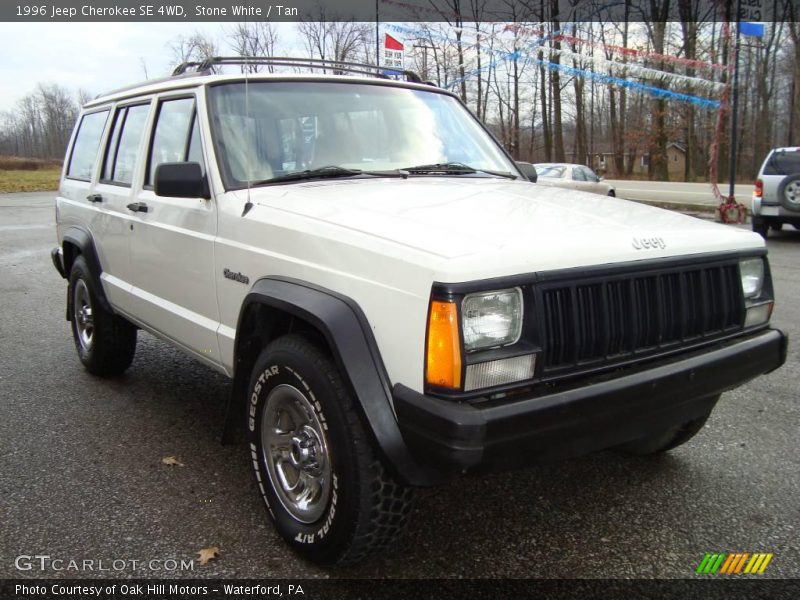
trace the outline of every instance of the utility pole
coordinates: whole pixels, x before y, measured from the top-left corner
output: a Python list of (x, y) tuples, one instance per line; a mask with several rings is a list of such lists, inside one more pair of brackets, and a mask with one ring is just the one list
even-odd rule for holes
[(732, 97), (731, 132), (729, 187), (729, 201), (733, 203), (735, 195), (735, 183), (737, 156), (737, 123), (738, 101), (739, 63), (740, 41), (740, 27), (741, 21), (740, 17), (741, 5), (741, 0), (737, 0), (736, 5), (736, 29), (734, 59), (734, 71)]
[(792, 146), (794, 141), (792, 135), (793, 137), (795, 114), (795, 104), (796, 82), (793, 77), (792, 83), (790, 100), (789, 123), (787, 138), (787, 146)]
[(423, 64), (422, 62), (423, 79), (428, 80), (430, 79), (427, 68), (428, 64), (428, 50), (436, 50), (436, 47), (431, 45), (427, 45), (423, 43), (412, 45), (413, 50), (419, 48), (423, 50)]
[(380, 25), (379, 4), (380, 0), (375, 0), (375, 11), (376, 15), (375, 28), (376, 58), (375, 66), (380, 66)]

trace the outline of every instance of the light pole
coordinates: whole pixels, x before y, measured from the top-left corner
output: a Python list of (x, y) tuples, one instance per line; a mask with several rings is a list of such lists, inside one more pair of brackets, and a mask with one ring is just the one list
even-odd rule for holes
[(380, 0), (375, 0), (375, 11), (376, 15), (375, 28), (376, 57), (376, 66), (380, 66), (380, 37), (379, 24), (380, 20), (379, 13), (379, 4)]

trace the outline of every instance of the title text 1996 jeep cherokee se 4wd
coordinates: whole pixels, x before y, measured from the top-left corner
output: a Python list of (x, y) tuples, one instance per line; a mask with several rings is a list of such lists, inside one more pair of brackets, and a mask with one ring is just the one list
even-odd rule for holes
[(407, 522), (413, 490), (461, 473), (504, 469), (615, 447), (641, 454), (670, 450), (698, 433), (722, 392), (780, 366), (785, 361), (787, 338), (769, 325), (774, 296), (762, 237), (628, 201), (533, 184), (457, 97), (406, 74), (405, 82), (370, 76), (365, 65), (336, 64), (336, 74), (218, 74), (210, 67), (233, 61), (216, 60), (178, 69), (176, 76), (113, 92), (85, 104), (68, 149), (56, 209), (59, 246), (53, 253), (55, 266), (68, 281), (67, 315), (81, 362), (93, 375), (119, 375), (133, 362), (138, 328), (152, 332), (234, 380), (225, 432), (244, 429), (257, 483), (277, 530), (299, 553), (322, 564), (353, 562), (389, 542)]

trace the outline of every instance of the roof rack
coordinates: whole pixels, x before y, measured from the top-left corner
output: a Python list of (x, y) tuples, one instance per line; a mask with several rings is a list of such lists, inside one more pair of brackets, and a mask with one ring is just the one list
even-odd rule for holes
[(213, 67), (231, 65), (250, 65), (287, 66), (300, 68), (321, 69), (372, 76), (384, 79), (390, 79), (389, 74), (395, 74), (404, 76), (406, 81), (417, 83), (425, 83), (415, 71), (382, 67), (365, 63), (347, 62), (324, 59), (281, 57), (222, 57), (216, 56), (200, 61), (185, 62), (174, 69), (172, 76), (178, 76), (185, 75), (191, 69), (195, 69), (191, 74), (204, 75), (211, 74)]

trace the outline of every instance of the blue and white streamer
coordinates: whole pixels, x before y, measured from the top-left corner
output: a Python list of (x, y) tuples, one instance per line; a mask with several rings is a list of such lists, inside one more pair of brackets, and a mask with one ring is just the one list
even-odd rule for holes
[[(557, 36), (559, 32), (555, 31), (548, 36), (528, 40), (521, 49), (511, 52), (493, 49), (483, 46), (481, 50), (484, 54), (493, 55), (493, 59), (479, 69), (473, 70), (461, 77), (449, 82), (448, 87), (454, 88), (481, 72), (494, 68), (502, 62), (525, 60), (530, 64), (540, 65), (550, 70), (595, 81), (602, 84), (623, 88), (664, 100), (685, 102), (707, 109), (719, 109), (722, 104), (719, 100), (671, 90), (617, 76), (621, 73), (634, 75), (645, 78), (656, 78), (678, 85), (688, 85), (714, 94), (725, 85), (721, 83), (648, 68), (633, 64), (610, 61), (604, 58), (587, 56), (564, 49), (557, 49), (543, 46), (549, 37)], [(532, 54), (540, 52), (556, 53), (560, 56), (591, 63), (599, 68), (615, 71), (618, 75), (612, 75), (535, 58)], [(386, 24), (386, 27), (400, 34), (446, 43), (453, 43), (452, 38), (431, 31), (395, 24)], [(469, 46), (474, 49), (475, 44)]]

